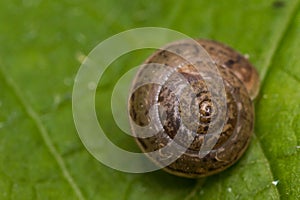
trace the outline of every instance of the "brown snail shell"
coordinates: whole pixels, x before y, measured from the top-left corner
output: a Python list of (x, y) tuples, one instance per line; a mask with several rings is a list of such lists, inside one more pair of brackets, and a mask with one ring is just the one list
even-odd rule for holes
[[(196, 41), (208, 52), (207, 56), (216, 67), (223, 81), (225, 102), (215, 101), (212, 97), (212, 93), (206, 84), (208, 80), (212, 80), (219, 75), (209, 69), (206, 62), (200, 63), (197, 69), (192, 63), (187, 63), (185, 59), (165, 49), (171, 46), (176, 51), (188, 56), (193, 56), (193, 50), (187, 50), (184, 46), (188, 45), (188, 40), (171, 43), (164, 49), (157, 51), (146, 60), (144, 66), (140, 68), (132, 84), (132, 90), (128, 104), (132, 130), (138, 144), (144, 153), (158, 151), (160, 156), (149, 156), (156, 164), (160, 165), (169, 173), (184, 177), (193, 178), (208, 176), (224, 170), (236, 162), (242, 155), (248, 146), (253, 131), (254, 119), (254, 107), (252, 101), (258, 93), (259, 87), (259, 80), (258, 73), (246, 58), (231, 48), (214, 41), (201, 39)], [(220, 123), (214, 121), (215, 116), (224, 115), (224, 121), (217, 139), (214, 135), (210, 138), (215, 141), (214, 146), (201, 157), (199, 153), (206, 139), (210, 125)], [(173, 162), (166, 166), (163, 161), (171, 153), (160, 150), (171, 142), (175, 142), (178, 146), (184, 146), (188, 144), (180, 156)], [(190, 86), (191, 92), (183, 91), (178, 95), (178, 73)], [(143, 130), (135, 127), (146, 127), (151, 123), (156, 123), (157, 133), (153, 135), (143, 135)], [(151, 63), (161, 64), (172, 71), (165, 76), (156, 65)], [(163, 79), (163, 85), (157, 84), (154, 80)], [(213, 85), (215, 91), (222, 92), (218, 85)], [(225, 112), (221, 112), (220, 105), (226, 106)], [(157, 110), (151, 110), (154, 105), (159, 105)], [(182, 123), (187, 130), (182, 131)], [(177, 132), (181, 132), (180, 136), (176, 138)], [(199, 70), (206, 73), (203, 77)], [(187, 101), (187, 95), (193, 101)], [(146, 80), (147, 84), (140, 84)], [(195, 94), (191, 98), (190, 92)], [(191, 49), (195, 46), (189, 44)], [(191, 142), (187, 142), (191, 136)], [(186, 114), (187, 109), (190, 115)]]

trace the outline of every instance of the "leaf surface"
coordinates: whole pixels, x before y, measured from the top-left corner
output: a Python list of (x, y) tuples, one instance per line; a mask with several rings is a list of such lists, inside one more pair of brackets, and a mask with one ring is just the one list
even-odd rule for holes
[[(155, 199), (300, 199), (300, 83), (300, 12), (298, 0), (282, 1), (259, 0), (243, 1), (230, 0), (224, 1), (161, 1), (157, 2), (123, 1), (41, 1), (37, 0), (7, 1), (0, 1), (0, 165), (0, 199)], [(204, 179), (192, 180), (176, 177), (161, 171), (143, 174), (129, 174), (116, 171), (101, 164), (88, 153), (79, 139), (73, 122), (71, 100), (73, 81), (79, 67), (81, 58), (89, 53), (98, 43), (116, 33), (141, 26), (158, 26), (174, 29), (196, 38), (208, 38), (224, 42), (244, 54), (248, 54), (252, 63), (257, 67), (262, 81), (260, 94), (256, 101), (256, 119), (255, 132), (250, 146), (246, 153), (238, 163), (221, 173)], [(99, 121), (106, 131), (114, 134), (108, 136), (117, 144), (125, 149), (138, 150), (132, 138), (124, 135), (114, 122), (110, 113), (110, 97), (114, 83), (124, 72), (139, 64), (149, 55), (150, 50), (126, 55), (114, 63), (106, 73), (106, 78), (100, 84), (96, 99)]]

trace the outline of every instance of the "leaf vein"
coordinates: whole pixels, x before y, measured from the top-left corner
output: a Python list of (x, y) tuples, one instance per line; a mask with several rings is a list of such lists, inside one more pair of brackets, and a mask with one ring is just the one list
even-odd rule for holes
[(294, 74), (287, 70), (284, 69), (280, 70), (292, 79), (296, 81), (298, 83), (300, 83), (300, 78), (298, 77)]
[[(266, 155), (265, 151), (262, 147), (261, 142), (259, 139), (258, 140), (256, 135), (254, 132), (254, 136), (256, 139), (257, 144), (261, 151), (263, 155), (266, 159), (267, 163), (266, 161), (266, 167), (267, 167), (270, 169), (265, 171), (269, 172), (269, 176), (273, 179), (271, 180), (274, 180), (274, 175), (269, 161), (267, 156)], [(275, 192), (276, 190), (276, 195), (277, 199), (280, 199), (280, 194), (276, 186)]]
[[(299, 0), (295, 1), (294, 5), (291, 6), (291, 10), (284, 24), (284, 26), (276, 41), (275, 41), (271, 47), (269, 52), (268, 52), (266, 60), (264, 64), (264, 69), (261, 74), (261, 89), (264, 87), (268, 73), (270, 73), (271, 66), (274, 61), (274, 58), (281, 45), (284, 41), (285, 37), (288, 33), (292, 26), (293, 19), (294, 19), (297, 14), (297, 12), (299, 9)], [(265, 150), (262, 145), (260, 140), (258, 138), (258, 145), (260, 148), (264, 156), (268, 161), (268, 166), (270, 170), (267, 171), (269, 171), (272, 178), (274, 179), (274, 173), (271, 166), (267, 155), (266, 154)], [(276, 186), (276, 195), (279, 200), (280, 198), (280, 192), (278, 188)], [(259, 103), (259, 99), (256, 103), (257, 104)]]
[(0, 67), (0, 72), (4, 80), (14, 93), (14, 94), (24, 108), (26, 113), (32, 120), (35, 124), (41, 135), (43, 140), (44, 141), (46, 146), (56, 161), (63, 175), (66, 180), (70, 185), (74, 191), (78, 198), (78, 199), (83, 200), (85, 199), (81, 191), (77, 185), (69, 172), (63, 159), (56, 149), (50, 137), (48, 132), (40, 119), (38, 113), (34, 111), (34, 110), (31, 106), (26, 100), (23, 96), (21, 91), (15, 82), (4, 69), (1, 65)]
[(196, 184), (189, 194), (189, 195), (186, 196), (184, 200), (189, 200), (193, 198), (196, 194), (199, 189), (205, 184), (206, 180), (206, 178), (200, 178), (202, 179), (198, 179)]
[(292, 25), (293, 20), (297, 14), (297, 12), (299, 9), (299, 0), (295, 2), (295, 5), (291, 6), (291, 10), (292, 9), (289, 13), (290, 13), (287, 17), (286, 21), (282, 23), (284, 24), (284, 25), (282, 30), (280, 34), (278, 34), (278, 36), (275, 42), (271, 43), (274, 44), (270, 47), (270, 51), (267, 53), (265, 61), (263, 64), (264, 68), (261, 73), (260, 75), (261, 77), (261, 88), (262, 88), (265, 82), (266, 77), (268, 74), (270, 70), (272, 64), (274, 60), (274, 56), (275, 56), (278, 50), (283, 42), (285, 38), (285, 35), (287, 35)]

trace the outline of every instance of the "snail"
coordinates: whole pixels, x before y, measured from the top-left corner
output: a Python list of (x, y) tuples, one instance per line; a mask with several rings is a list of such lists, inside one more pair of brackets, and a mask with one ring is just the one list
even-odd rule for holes
[(254, 110), (253, 101), (259, 92), (259, 74), (246, 57), (231, 48), (219, 42), (204, 39), (192, 40), (187, 39), (173, 42), (158, 50), (149, 57), (140, 68), (132, 82), (131, 90), (128, 101), (128, 111), (132, 133), (142, 151), (147, 154), (154, 163), (160, 166), (166, 171), (175, 175), (190, 178), (197, 178), (212, 175), (222, 171), (237, 162), (249, 145), (254, 125)]

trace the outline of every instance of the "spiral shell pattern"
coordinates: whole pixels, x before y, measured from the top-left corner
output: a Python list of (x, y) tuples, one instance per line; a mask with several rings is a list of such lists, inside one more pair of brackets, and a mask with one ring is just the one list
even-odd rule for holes
[[(155, 154), (147, 154), (155, 163), (162, 166), (164, 170), (176, 175), (191, 178), (203, 177), (214, 174), (227, 168), (236, 162), (242, 155), (248, 146), (253, 129), (254, 121), (254, 109), (252, 100), (258, 92), (258, 74), (246, 58), (225, 45), (210, 40), (197, 40), (197, 45), (184, 40), (172, 43), (157, 51), (147, 59), (134, 78), (128, 104), (128, 109), (132, 132), (139, 146), (144, 153), (159, 152)], [(172, 151), (164, 149), (169, 143), (174, 143), (183, 149), (174, 161), (166, 166), (165, 161), (175, 155)], [(197, 56), (197, 67), (192, 63), (187, 61), (185, 57), (191, 58)], [(200, 54), (195, 46), (200, 45), (204, 53)], [(222, 93), (225, 98), (213, 98)], [(212, 145), (210, 149), (202, 149), (208, 144)], [(212, 70), (210, 66), (215, 66), (216, 70)], [(215, 81), (219, 78), (221, 82)], [(210, 81), (210, 86), (206, 85)]]

